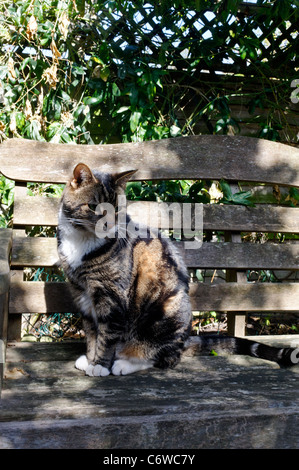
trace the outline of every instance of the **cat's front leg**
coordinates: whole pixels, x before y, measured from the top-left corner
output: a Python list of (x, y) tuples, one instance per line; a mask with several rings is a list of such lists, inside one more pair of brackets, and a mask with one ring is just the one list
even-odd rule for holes
[(104, 302), (102, 302), (101, 311), (99, 307), (97, 314), (98, 314), (98, 328), (96, 340), (95, 355), (93, 363), (86, 369), (86, 374), (92, 376), (105, 376), (110, 374), (113, 362), (114, 362), (116, 345), (119, 341), (123, 332), (123, 321), (121, 312), (117, 309), (110, 309), (106, 308), (105, 315), (102, 313)]
[(106, 376), (110, 374), (112, 364), (115, 353), (115, 347), (113, 343), (111, 346), (111, 342), (108, 346), (107, 337), (107, 328), (101, 328), (98, 332), (96, 344), (96, 352), (94, 360), (91, 364), (89, 364), (86, 370), (86, 375), (98, 377), (101, 376), (101, 377)]
[(82, 321), (86, 339), (86, 355), (82, 355), (76, 360), (75, 367), (79, 370), (87, 372), (88, 367), (92, 364), (94, 364), (96, 351), (96, 339), (97, 335), (96, 328), (93, 321), (84, 317)]

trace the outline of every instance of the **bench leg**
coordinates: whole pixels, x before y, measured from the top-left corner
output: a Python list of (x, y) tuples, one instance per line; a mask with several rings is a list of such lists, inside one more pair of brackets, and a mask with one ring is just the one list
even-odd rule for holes
[[(7, 337), (9, 341), (21, 341), (22, 319), (22, 314), (11, 314), (9, 315), (8, 324), (8, 332)], [(18, 281), (23, 282), (24, 278), (23, 268), (19, 269), (16, 269), (11, 271), (12, 276), (14, 281)], [(20, 230), (14, 232), (17, 232), (17, 236), (21, 234), (21, 235), (26, 232), (21, 230)]]
[(237, 337), (241, 337), (245, 336), (246, 332), (246, 314), (235, 312), (228, 312), (227, 322), (228, 328), (228, 335)]
[[(233, 336), (241, 337), (246, 335), (246, 314), (243, 312), (227, 312), (228, 335)], [(226, 282), (231, 282), (246, 283), (247, 281), (246, 272), (239, 271), (232, 269), (228, 269), (226, 272)], [(225, 241), (230, 242), (241, 243), (241, 234), (234, 232), (229, 232), (225, 234)], [(234, 193), (239, 190), (237, 186), (231, 185), (232, 192)]]
[(21, 341), (21, 337), (22, 319), (22, 314), (10, 314), (9, 317), (8, 327), (7, 338), (10, 341)]

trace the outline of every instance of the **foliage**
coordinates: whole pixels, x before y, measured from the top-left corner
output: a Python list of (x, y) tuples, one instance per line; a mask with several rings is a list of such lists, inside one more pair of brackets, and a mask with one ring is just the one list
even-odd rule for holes
[(250, 191), (243, 191), (237, 192), (233, 194), (231, 188), (229, 184), (223, 180), (220, 183), (221, 189), (223, 192), (223, 197), (220, 201), (221, 203), (228, 204), (243, 205), (252, 207), (256, 206), (252, 200), (252, 195)]
[(240, 191), (233, 194), (229, 185), (226, 181), (222, 180), (215, 192), (215, 182), (207, 181), (200, 181), (180, 180), (178, 181), (170, 180), (155, 182), (151, 181), (141, 182), (128, 182), (126, 189), (126, 195), (128, 199), (135, 200), (145, 200), (163, 202), (207, 203), (214, 202), (218, 203), (241, 205), (254, 207), (254, 203), (252, 199), (252, 193), (249, 191)]
[(153, 182), (154, 181), (140, 182), (130, 182), (127, 184), (126, 193), (128, 199), (137, 200), (144, 200), (164, 202), (199, 202), (206, 203), (210, 202), (210, 194), (204, 181), (200, 181), (196, 182), (187, 180), (176, 181), (170, 180), (169, 181)]
[[(259, 0), (260, 8), (251, 11), (241, 6), (242, 2), (235, 0), (216, 1), (204, 0), (165, 2), (126, 1), (58, 0), (3, 0), (0, 6), (0, 31), (1, 51), (0, 72), (2, 104), (0, 115), (0, 130), (2, 137), (17, 136), (38, 140), (68, 143), (86, 143), (116, 141), (135, 141), (165, 138), (193, 133), (199, 121), (205, 123), (207, 132), (218, 133), (239, 132), (242, 123), (233, 116), (231, 104), (237, 95), (247, 97), (249, 114), (264, 108), (269, 109), (260, 124), (259, 137), (279, 139), (279, 131), (285, 123), (282, 110), (290, 95), (290, 82), (294, 77), (298, 36), (292, 26), (296, 22), (297, 12), (294, 2), (287, 0)], [(238, 90), (225, 91), (221, 82), (217, 85), (215, 71), (224, 69), (229, 73), (239, 71), (250, 81), (254, 73), (260, 81), (260, 87), (246, 95), (245, 88), (249, 85), (241, 82)], [(199, 72), (209, 69), (208, 86), (199, 77)], [(280, 33), (295, 43), (279, 41)], [(276, 75), (281, 80), (276, 83), (269, 78)]]

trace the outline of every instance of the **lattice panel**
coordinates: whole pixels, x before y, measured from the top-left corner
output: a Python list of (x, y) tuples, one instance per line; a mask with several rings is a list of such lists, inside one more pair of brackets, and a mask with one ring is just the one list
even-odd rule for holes
[[(122, 50), (134, 56), (134, 52), (144, 52), (148, 62), (159, 63), (163, 66), (163, 62), (171, 58), (172, 66), (179, 70), (200, 71), (208, 69), (210, 72), (223, 71), (234, 73), (255, 74), (257, 65), (262, 73), (279, 77), (286, 76), (295, 70), (298, 65), (296, 54), (298, 47), (298, 29), (295, 6), (290, 16), (287, 20), (277, 16), (270, 18), (266, 14), (273, 5), (265, 2), (260, 6), (248, 3), (241, 4), (237, 13), (225, 15), (226, 21), (221, 23), (221, 16), (224, 2), (217, 2), (213, 12), (205, 8), (194, 10), (187, 1), (188, 6), (177, 8), (173, 6), (162, 8), (160, 2), (159, 4), (147, 3), (134, 8), (134, 14), (126, 9), (110, 12), (104, 9), (98, 13), (99, 20), (98, 27), (99, 37), (111, 44), (114, 49), (119, 48), (120, 56)], [(257, 39), (252, 41), (252, 54), (247, 54), (248, 60), (244, 60), (240, 46), (240, 35), (252, 37), (252, 30)]]

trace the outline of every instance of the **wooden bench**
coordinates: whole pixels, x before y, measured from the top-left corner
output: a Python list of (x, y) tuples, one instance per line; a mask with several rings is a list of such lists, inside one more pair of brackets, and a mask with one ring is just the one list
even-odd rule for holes
[[(97, 146), (62, 145), (17, 139), (6, 140), (0, 147), (0, 172), (6, 177), (15, 181), (13, 229), (0, 229), (0, 333), (3, 357), (7, 337), (20, 340), (21, 313), (63, 313), (75, 310), (65, 282), (27, 282), (23, 280), (24, 267), (53, 267), (57, 264), (56, 238), (26, 237), (25, 226), (57, 226), (58, 199), (27, 194), (27, 182), (65, 183), (76, 163), (83, 161), (93, 168), (108, 172), (117, 170), (138, 169), (133, 180), (193, 179), (218, 180), (223, 179), (229, 182), (252, 182), (261, 184), (299, 187), (299, 150), (290, 146), (254, 138), (221, 136), (194, 136), (157, 141)], [(252, 207), (233, 205), (207, 204), (203, 206), (203, 230), (208, 231), (225, 231), (225, 241), (217, 243), (204, 242), (199, 250), (183, 250), (187, 266), (193, 268), (225, 269), (227, 283), (215, 284), (210, 282), (191, 283), (190, 292), (193, 310), (228, 312), (229, 334), (243, 336), (245, 331), (245, 315), (249, 312), (281, 312), (298, 311), (299, 283), (246, 283), (245, 271), (250, 269), (298, 270), (299, 244), (241, 243), (240, 232), (268, 232), (299, 233), (299, 208), (263, 204)], [(157, 210), (158, 202), (142, 202), (144, 221), (148, 220), (149, 211)], [(136, 214), (136, 202), (129, 203), (129, 213)], [(163, 229), (163, 217), (160, 224)]]

